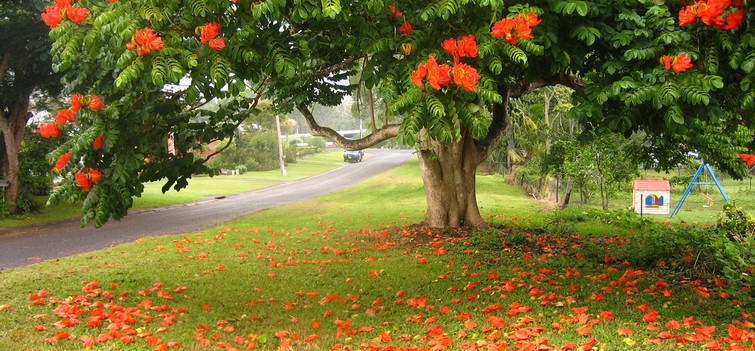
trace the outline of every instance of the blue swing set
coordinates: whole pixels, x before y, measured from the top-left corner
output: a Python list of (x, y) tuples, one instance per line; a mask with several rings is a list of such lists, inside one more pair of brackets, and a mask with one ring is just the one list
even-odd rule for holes
[[(716, 186), (722, 195), (727, 204), (731, 204), (730, 200), (719, 181), (710, 167), (702, 158), (701, 163), (695, 174), (671, 214), (669, 218), (671, 218), (678, 213), (681, 207), (695, 185), (716, 185)], [(699, 181), (699, 177), (705, 170), (713, 182), (705, 181)], [(702, 195), (712, 204), (712, 198), (707, 194)]]

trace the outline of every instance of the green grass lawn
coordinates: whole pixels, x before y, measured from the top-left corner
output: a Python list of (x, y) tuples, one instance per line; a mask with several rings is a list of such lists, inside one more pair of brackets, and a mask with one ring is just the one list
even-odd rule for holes
[[(250, 172), (240, 175), (223, 175), (214, 177), (198, 176), (190, 180), (187, 188), (177, 191), (171, 190), (165, 193), (160, 190), (165, 182), (154, 182), (145, 184), (145, 190), (141, 197), (135, 199), (133, 210), (161, 207), (184, 203), (188, 203), (250, 191), (304, 178), (329, 171), (343, 165), (342, 154), (339, 149), (298, 159), (297, 162), (286, 166), (286, 177), (282, 176), (279, 169), (259, 172)], [(12, 218), (0, 219), (0, 228), (56, 222), (63, 220), (81, 218), (81, 203), (61, 203), (41, 208), (39, 212)], [(41, 197), (37, 200), (41, 203), (46, 203), (47, 197)]]
[(349, 189), (315, 199), (267, 210), (203, 231), (174, 236), (146, 238), (112, 248), (0, 272), (0, 350), (494, 350), (649, 350), (752, 349), (755, 337), (752, 311), (740, 307), (753, 301), (737, 301), (712, 283), (679, 275), (678, 271), (617, 260), (618, 252), (632, 243), (634, 228), (613, 228), (595, 223), (570, 232), (554, 222), (554, 216), (515, 187), (504, 185), (498, 176), (479, 177), (479, 202), (485, 216), (500, 227), (482, 232), (455, 234), (410, 225), (422, 220), (426, 203), (415, 160)]

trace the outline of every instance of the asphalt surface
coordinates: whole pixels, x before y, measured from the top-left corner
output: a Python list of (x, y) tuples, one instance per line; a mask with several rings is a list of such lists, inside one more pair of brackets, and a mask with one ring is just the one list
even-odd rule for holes
[(101, 228), (89, 226), (81, 228), (77, 219), (50, 225), (19, 228), (0, 229), (0, 270), (24, 266), (44, 261), (109, 247), (126, 242), (130, 242), (143, 237), (176, 234), (201, 230), (246, 214), (327, 194), (356, 184), (370, 177), (398, 166), (411, 157), (412, 152), (404, 150), (370, 150), (367, 157), (360, 163), (348, 164), (331, 171), (319, 175), (273, 187), (222, 198), (187, 204), (134, 212), (119, 221), (110, 221)]

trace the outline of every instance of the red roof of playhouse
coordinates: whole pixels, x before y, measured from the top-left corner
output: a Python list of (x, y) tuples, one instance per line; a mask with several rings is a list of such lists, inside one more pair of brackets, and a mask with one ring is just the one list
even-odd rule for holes
[(636, 191), (670, 191), (671, 189), (670, 182), (667, 180), (633, 180), (633, 189)]

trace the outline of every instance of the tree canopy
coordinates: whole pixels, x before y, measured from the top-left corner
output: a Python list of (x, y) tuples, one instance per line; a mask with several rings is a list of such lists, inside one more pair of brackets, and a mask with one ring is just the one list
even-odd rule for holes
[[(755, 91), (752, 83), (755, 41), (752, 33), (753, 9), (748, 1), (700, 1), (689, 5), (670, 0), (611, 1), (537, 0), (532, 1), (466, 0), (396, 2), (380, 0), (350, 1), (326, 0), (136, 0), (130, 1), (58, 0), (41, 16), (52, 28), (54, 68), (65, 73), (64, 82), (74, 99), (64, 118), (43, 127), (50, 135), (73, 124), (78, 132), (50, 157), (55, 159), (69, 151), (72, 158), (60, 169), (69, 181), (52, 198), (84, 199), (85, 223), (93, 219), (96, 226), (125, 215), (133, 197), (142, 193), (141, 182), (168, 179), (164, 189), (185, 187), (192, 174), (210, 171), (193, 151), (203, 144), (228, 137), (262, 98), (271, 99), (278, 111), (300, 110), (314, 134), (326, 136), (348, 149), (361, 149), (391, 137), (418, 149), (428, 197), (428, 222), (434, 226), (478, 225), (482, 221), (474, 195), (474, 171), (502, 139), (507, 125), (509, 100), (537, 87), (560, 84), (576, 89), (579, 103), (572, 112), (597, 133), (608, 130), (629, 133), (643, 129), (648, 137), (648, 158), (663, 166), (685, 151), (699, 151), (715, 164), (733, 174), (743, 174), (735, 155), (751, 143)], [(315, 104), (334, 106), (359, 89), (374, 89), (386, 105), (389, 117), (362, 140), (348, 140), (318, 123), (310, 108)], [(216, 97), (226, 101), (215, 112), (200, 108)], [(182, 79), (190, 82), (184, 90), (174, 88)], [(177, 146), (171, 153), (166, 146), (169, 138)], [(359, 73), (358, 85), (347, 79)], [(389, 124), (399, 116), (401, 124)]]

